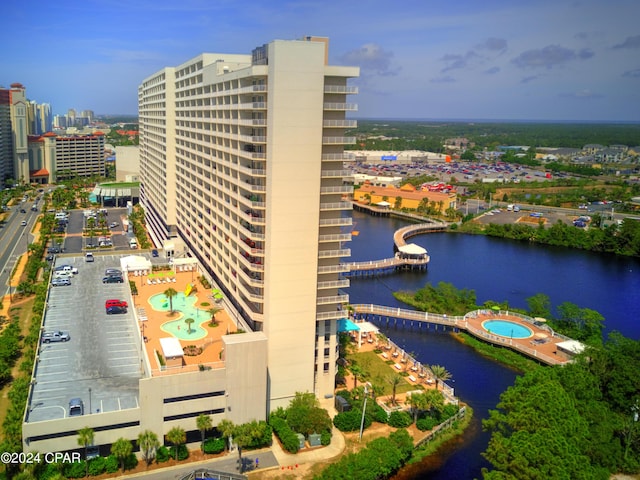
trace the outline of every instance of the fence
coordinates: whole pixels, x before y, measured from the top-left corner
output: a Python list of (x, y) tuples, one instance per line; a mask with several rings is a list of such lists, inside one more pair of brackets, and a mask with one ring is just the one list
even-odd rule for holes
[(466, 415), (466, 407), (463, 406), (455, 415), (451, 417), (441, 424), (437, 425), (432, 431), (419, 441), (415, 444), (415, 448), (419, 447), (424, 444), (429, 442), (442, 433), (446, 430), (450, 429), (454, 422), (462, 418)]

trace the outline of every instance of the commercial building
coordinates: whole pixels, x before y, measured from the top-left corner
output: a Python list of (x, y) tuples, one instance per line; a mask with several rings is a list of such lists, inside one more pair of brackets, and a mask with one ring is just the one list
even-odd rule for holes
[(351, 204), (343, 199), (353, 188), (343, 184), (345, 155), (344, 146), (355, 142), (355, 138), (345, 136), (345, 130), (356, 127), (356, 121), (346, 119), (347, 112), (356, 110), (356, 105), (347, 102), (347, 96), (358, 92), (346, 82), (359, 74), (357, 68), (328, 65), (328, 39), (309, 37), (292, 41), (275, 40), (245, 55), (204, 53), (176, 67), (168, 67), (146, 78), (139, 88), (141, 200), (153, 241), (178, 257), (184, 255), (196, 257), (203, 272), (227, 295), (249, 330), (264, 332), (267, 338), (268, 398), (254, 401), (266, 403), (265, 411), (287, 405), (296, 392), (312, 391), (322, 400), (332, 405), (338, 347), (337, 337), (338, 319), (343, 318), (342, 307), (349, 297), (340, 289), (348, 285), (341, 260), (351, 254), (344, 245), (351, 237), (340, 228), (351, 224)]
[(368, 203), (374, 205), (383, 202), (387, 202), (397, 208), (417, 209), (420, 206), (430, 206), (435, 209), (438, 213), (443, 214), (450, 208), (455, 209), (457, 206), (457, 195), (455, 191), (431, 191), (423, 189), (418, 189), (410, 184), (406, 184), (399, 188), (394, 186), (379, 186), (368, 184), (364, 184), (354, 192), (354, 200), (359, 202)]
[(56, 135), (52, 131), (40, 136), (29, 136), (28, 141), (28, 164), (24, 165), (20, 178), (26, 178), (31, 183), (47, 184), (63, 179), (76, 176), (82, 177), (99, 176), (105, 176), (105, 136), (101, 131), (88, 135)]

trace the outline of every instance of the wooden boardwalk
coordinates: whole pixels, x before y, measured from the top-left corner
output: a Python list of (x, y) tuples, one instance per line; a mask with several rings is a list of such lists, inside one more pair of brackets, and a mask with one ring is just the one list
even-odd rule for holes
[[(372, 275), (392, 272), (399, 269), (426, 269), (430, 261), (430, 256), (426, 253), (421, 257), (417, 258), (403, 255), (398, 252), (394, 257), (380, 260), (344, 263), (350, 268), (346, 276), (368, 275)], [(398, 251), (401, 247), (406, 246), (406, 239), (413, 236), (445, 230), (449, 224), (442, 222), (431, 222), (411, 225), (399, 229), (393, 234), (394, 250)]]
[[(420, 330), (440, 327), (449, 328), (455, 331), (464, 331), (484, 341), (509, 348), (548, 365), (562, 365), (572, 360), (570, 356), (558, 350), (557, 344), (571, 339), (553, 332), (547, 325), (542, 324), (527, 316), (507, 311), (479, 310), (470, 312), (463, 316), (451, 316), (371, 304), (356, 304), (351, 306), (354, 310), (356, 320), (362, 319), (383, 327), (400, 327)], [(488, 320), (504, 320), (525, 326), (533, 333), (529, 338), (511, 338), (490, 333), (481, 324)]]

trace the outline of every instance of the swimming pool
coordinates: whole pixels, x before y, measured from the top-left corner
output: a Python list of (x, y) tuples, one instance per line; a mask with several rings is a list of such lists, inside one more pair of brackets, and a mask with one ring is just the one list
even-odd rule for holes
[(490, 333), (500, 336), (510, 338), (527, 338), (532, 336), (533, 334), (532, 330), (520, 324), (510, 321), (495, 319), (487, 320), (482, 323), (483, 328)]
[[(179, 292), (172, 299), (173, 310), (177, 313), (177, 317), (162, 324), (161, 329), (166, 332), (181, 340), (197, 340), (206, 337), (207, 331), (202, 325), (210, 321), (211, 315), (206, 311), (195, 307), (198, 298), (194, 295), (185, 297), (184, 292)], [(154, 310), (168, 312), (170, 307), (170, 303), (168, 298), (164, 294), (160, 293), (150, 297), (149, 302)], [(195, 321), (191, 324), (189, 332), (189, 325), (184, 321), (190, 317)]]

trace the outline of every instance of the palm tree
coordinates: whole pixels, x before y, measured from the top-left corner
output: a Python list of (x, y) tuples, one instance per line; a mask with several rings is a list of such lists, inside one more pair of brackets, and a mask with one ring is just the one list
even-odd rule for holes
[[(87, 460), (87, 450), (88, 446), (93, 444), (94, 440), (94, 431), (88, 427), (84, 427), (78, 431), (78, 445), (83, 446), (85, 450), (85, 460)], [(85, 476), (88, 476), (88, 460), (86, 462)]]
[(188, 334), (190, 334), (192, 330), (191, 329), (191, 324), (192, 324), (196, 321), (192, 318), (189, 318), (185, 319), (185, 322), (188, 326)]
[(111, 453), (119, 460), (123, 473), (125, 466), (125, 460), (132, 454), (133, 447), (130, 441), (124, 438), (120, 438), (111, 445)]
[(216, 428), (222, 436), (222, 437), (226, 439), (225, 445), (228, 446), (228, 440), (233, 434), (236, 428), (235, 424), (230, 420), (224, 419), (219, 422)]
[(403, 199), (402, 196), (396, 196), (395, 199), (395, 206), (394, 204), (395, 209), (399, 209), (401, 208)]
[(177, 295), (178, 293), (176, 290), (170, 287), (162, 293), (169, 299), (170, 307), (170, 313), (174, 313), (172, 302), (173, 297)]
[(388, 377), (388, 382), (392, 387), (392, 397), (391, 401), (392, 405), (395, 405), (396, 401), (396, 396), (397, 388), (404, 380), (402, 376), (396, 373), (395, 373)]
[(151, 463), (155, 457), (157, 448), (161, 445), (156, 434), (149, 430), (145, 430), (138, 435), (137, 443), (140, 448), (141, 453), (142, 457), (145, 461), (148, 467)]
[(220, 307), (212, 307), (207, 310), (207, 311), (211, 317), (211, 319), (209, 325), (212, 326), (217, 326), (216, 315), (218, 313), (223, 309)]
[(445, 382), (451, 378), (452, 374), (445, 369), (445, 367), (438, 365), (431, 365), (430, 368), (434, 377), (436, 381), (436, 389), (438, 389), (439, 382)]
[(350, 368), (352, 374), (354, 379), (354, 390), (357, 386), (358, 381), (361, 381), (365, 379), (365, 373), (363, 369), (359, 366), (357, 365), (352, 365)]
[(196, 425), (201, 434), (201, 447), (204, 452), (205, 434), (207, 430), (212, 430), (212, 421), (210, 416), (203, 413), (199, 415), (196, 419)]
[(180, 427), (174, 427), (168, 432), (166, 436), (168, 441), (172, 443), (175, 447), (175, 456), (176, 462), (178, 459), (178, 452), (179, 446), (186, 442), (186, 434), (185, 430)]

